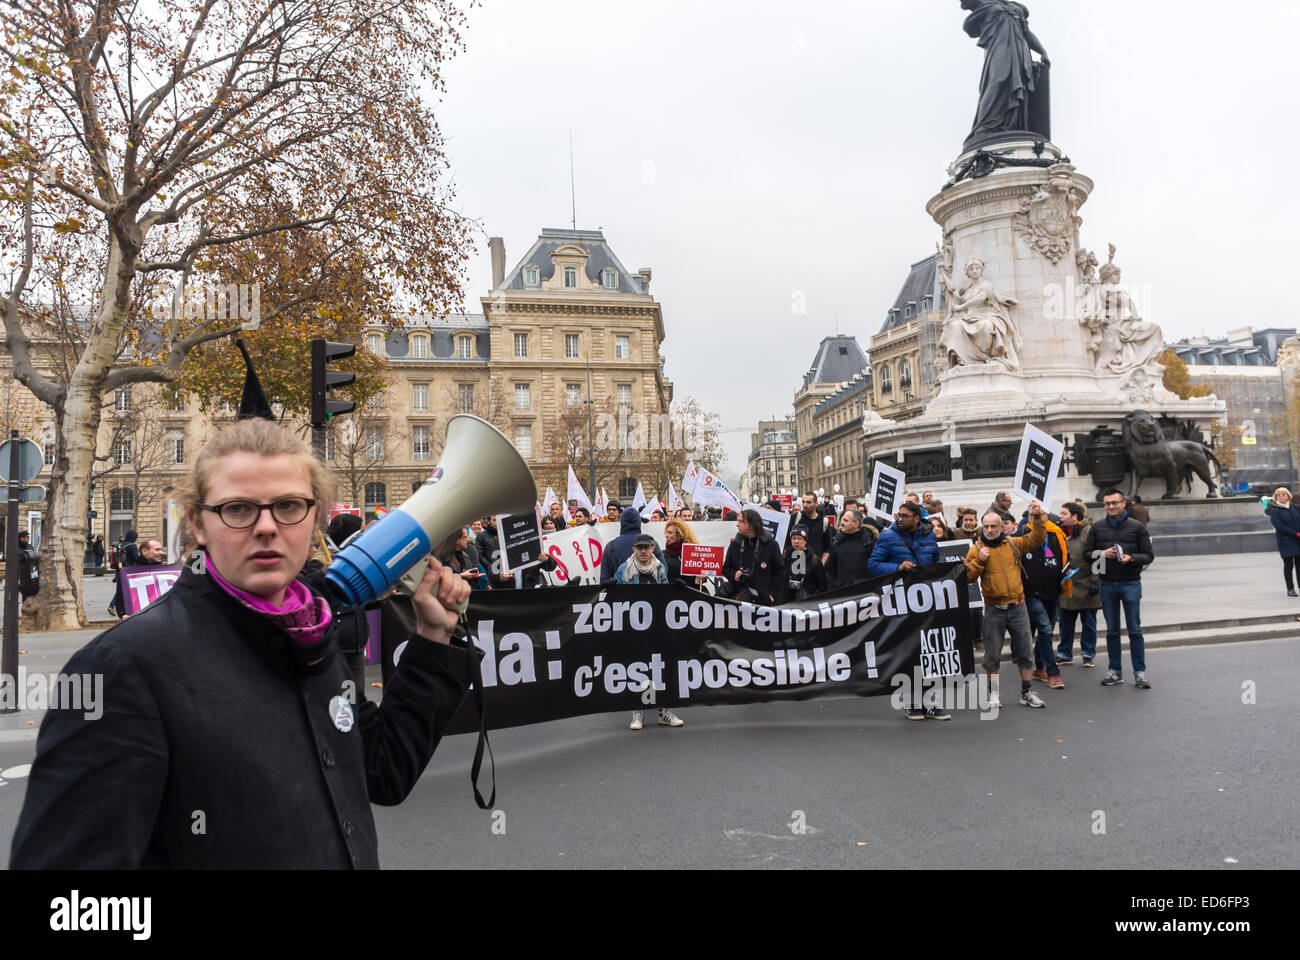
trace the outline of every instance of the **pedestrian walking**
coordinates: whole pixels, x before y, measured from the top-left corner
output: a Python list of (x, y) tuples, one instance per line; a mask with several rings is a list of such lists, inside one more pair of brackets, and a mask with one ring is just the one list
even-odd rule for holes
[(1283, 565), (1283, 575), (1288, 597), (1298, 596), (1294, 577), (1297, 559), (1300, 555), (1300, 509), (1293, 504), (1291, 492), (1285, 487), (1279, 487), (1275, 491), (1266, 512), (1275, 530), (1277, 546)]

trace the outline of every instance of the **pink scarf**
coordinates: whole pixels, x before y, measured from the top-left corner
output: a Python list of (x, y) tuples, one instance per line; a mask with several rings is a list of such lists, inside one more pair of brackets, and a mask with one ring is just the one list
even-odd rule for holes
[(286, 587), (283, 606), (278, 607), (264, 599), (233, 586), (223, 579), (216, 570), (210, 555), (205, 558), (207, 572), (220, 587), (247, 609), (274, 622), (299, 644), (303, 646), (313, 646), (321, 641), (331, 621), (331, 613), (327, 602), (322, 598), (314, 596), (308, 587), (295, 579)]

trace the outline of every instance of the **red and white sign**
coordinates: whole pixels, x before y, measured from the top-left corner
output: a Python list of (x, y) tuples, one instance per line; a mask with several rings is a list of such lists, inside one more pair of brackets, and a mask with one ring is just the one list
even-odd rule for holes
[(684, 544), (682, 548), (681, 565), (681, 575), (686, 576), (721, 575), (725, 552), (725, 547), (696, 544)]
[(361, 518), (362, 513), (360, 508), (354, 508), (350, 503), (337, 502), (333, 502), (330, 507), (329, 520), (333, 520), (336, 517), (343, 514), (350, 514)]
[(168, 591), (179, 577), (182, 569), (180, 565), (132, 567), (123, 568), (118, 572), (123, 584), (122, 595), (126, 614), (131, 615), (138, 613)]
[(782, 504), (782, 509), (787, 512), (791, 511), (793, 504), (793, 494), (780, 494), (775, 498)]

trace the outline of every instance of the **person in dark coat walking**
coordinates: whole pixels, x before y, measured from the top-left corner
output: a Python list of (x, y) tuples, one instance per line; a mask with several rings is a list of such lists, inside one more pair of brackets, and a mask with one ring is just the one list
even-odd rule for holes
[(139, 565), (139, 548), (137, 543), (138, 535), (136, 530), (132, 529), (126, 532), (124, 540), (122, 554), (119, 559), (121, 566), (128, 567)]
[(238, 420), (205, 445), (180, 496), (186, 508), (187, 543), (199, 546), (172, 589), (141, 613), (101, 635), (73, 655), (62, 673), (92, 679), (84, 709), (51, 709), (44, 716), (12, 846), (10, 868), (217, 868), (377, 868), (378, 841), (370, 804), (396, 805), (413, 789), (464, 696), (477, 652), (453, 634), (470, 586), (432, 559), (412, 601), (416, 623), (382, 701), (354, 703), (351, 674), (338, 653), (329, 605), (296, 578), (310, 554), (319, 511), (332, 501), (331, 482), (307, 445), (274, 422)]
[(737, 535), (728, 546), (723, 563), (724, 596), (766, 605), (775, 604), (786, 579), (781, 550), (763, 525), (761, 515), (754, 509), (744, 509), (736, 520)]
[[(623, 510), (621, 518), (620, 535), (607, 543), (602, 555), (600, 582), (605, 583), (612, 581), (617, 570), (633, 554), (633, 544), (637, 536), (641, 534), (641, 516), (637, 509), (630, 506)], [(662, 563), (664, 558), (657, 545), (654, 549), (654, 556)]]
[(855, 509), (845, 510), (837, 529), (837, 535), (830, 546), (826, 570), (827, 590), (833, 590), (869, 579), (872, 575), (869, 569), (870, 559), (879, 541), (872, 527), (863, 523), (863, 514)]
[(1294, 576), (1297, 559), (1300, 555), (1300, 510), (1293, 504), (1290, 490), (1284, 487), (1280, 487), (1275, 490), (1271, 503), (1266, 509), (1266, 514), (1275, 528), (1278, 550), (1283, 562), (1283, 573), (1288, 596), (1294, 597), (1298, 595), (1295, 586)]
[(900, 507), (896, 522), (881, 534), (870, 557), (867, 569), (871, 577), (886, 576), (918, 566), (939, 563), (939, 554), (937, 544), (930, 525), (921, 523), (922, 507), (905, 501)]
[[(104, 540), (102, 535), (97, 535), (94, 540), (92, 546), (92, 550), (95, 560), (95, 567), (102, 568), (104, 564), (105, 552)], [(102, 570), (96, 575), (102, 575)]]

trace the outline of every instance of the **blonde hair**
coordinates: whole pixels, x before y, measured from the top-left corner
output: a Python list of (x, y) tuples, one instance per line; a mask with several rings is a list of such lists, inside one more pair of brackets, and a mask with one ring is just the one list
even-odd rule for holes
[(317, 526), (322, 532), (326, 529), (329, 504), (334, 500), (333, 483), (307, 444), (283, 426), (263, 419), (248, 419), (236, 422), (222, 429), (202, 447), (189, 473), (177, 490), (176, 496), (183, 508), (180, 530), (181, 543), (186, 552), (197, 547), (197, 540), (188, 518), (189, 510), (198, 511), (205, 502), (208, 491), (208, 480), (216, 462), (227, 456), (238, 453), (248, 453), (266, 457), (288, 456), (297, 458), (301, 463), (309, 481), (315, 503)]
[(674, 529), (677, 533), (681, 543), (698, 544), (698, 540), (689, 525), (680, 519), (675, 518), (668, 520), (665, 524), (665, 531), (670, 528)]

